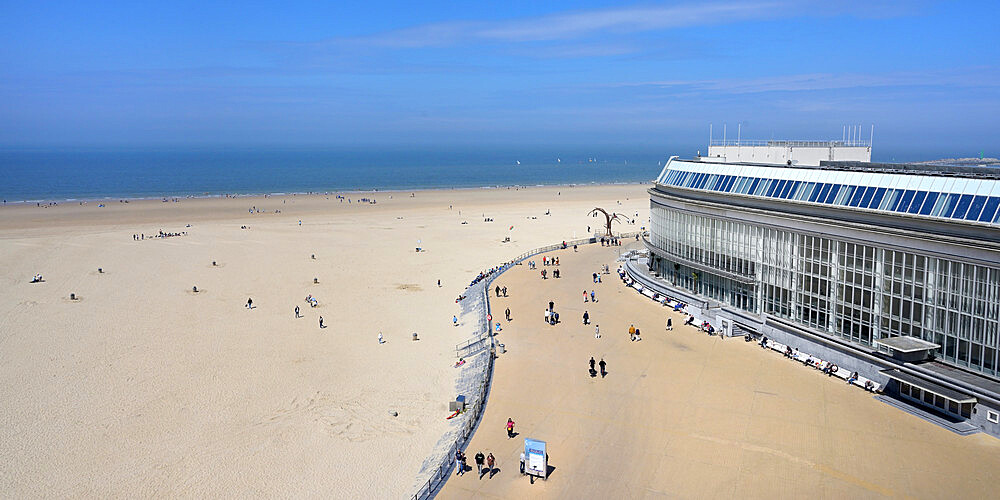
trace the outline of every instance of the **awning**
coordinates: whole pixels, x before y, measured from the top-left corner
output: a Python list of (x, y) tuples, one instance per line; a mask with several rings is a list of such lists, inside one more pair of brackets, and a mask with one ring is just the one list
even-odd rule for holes
[(898, 352), (906, 353), (938, 349), (940, 345), (920, 339), (920, 338), (909, 336), (894, 336), (873, 341), (878, 345), (888, 347)]
[(970, 395), (948, 388), (936, 383), (902, 372), (898, 369), (887, 369), (880, 372), (890, 378), (919, 388), (925, 391), (942, 397), (946, 399), (960, 404), (977, 402), (976, 398)]

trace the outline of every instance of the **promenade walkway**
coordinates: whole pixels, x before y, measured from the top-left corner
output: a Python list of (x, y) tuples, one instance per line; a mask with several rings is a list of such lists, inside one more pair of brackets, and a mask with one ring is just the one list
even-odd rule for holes
[[(683, 325), (683, 317), (623, 286), (617, 276), (615, 259), (622, 247), (589, 246), (545, 254), (560, 257), (562, 278), (541, 280), (542, 256), (535, 258), (539, 269), (518, 266), (496, 280), (508, 289), (509, 298), (491, 298), (492, 311), (504, 328), (497, 338), (508, 350), (496, 360), (492, 390), (482, 422), (466, 451), (472, 471), (448, 481), (438, 498), (585, 498), (704, 497), (859, 498), (901, 496), (924, 498), (991, 498), (995, 493), (992, 471), (1000, 470), (1000, 441), (984, 435), (959, 436), (876, 400), (872, 395), (739, 339), (711, 337)], [(525, 436), (548, 442), (550, 478), (532, 484), (517, 471)], [(499, 473), (478, 479), (472, 457), (479, 451), (495, 454)], [(608, 377), (591, 378), (587, 370), (590, 357), (608, 361)], [(543, 323), (543, 312), (551, 299), (562, 323), (553, 327)], [(581, 325), (584, 309), (601, 329), (602, 339), (594, 339), (594, 325)], [(613, 272), (594, 285), (591, 275), (606, 263)], [(508, 440), (505, 427), (508, 416), (515, 419), (517, 436)], [(640, 329), (643, 341), (631, 342), (627, 331), (631, 323)], [(598, 303), (583, 302), (582, 290), (596, 290)], [(664, 331), (667, 315), (673, 317), (674, 331)], [(513, 321), (503, 321), (503, 310), (510, 307)]]

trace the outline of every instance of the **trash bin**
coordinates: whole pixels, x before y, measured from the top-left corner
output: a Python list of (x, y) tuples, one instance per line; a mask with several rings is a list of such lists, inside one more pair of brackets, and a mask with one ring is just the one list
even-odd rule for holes
[(498, 344), (499, 348), (499, 352), (502, 354), (505, 354), (505, 344), (501, 343)]

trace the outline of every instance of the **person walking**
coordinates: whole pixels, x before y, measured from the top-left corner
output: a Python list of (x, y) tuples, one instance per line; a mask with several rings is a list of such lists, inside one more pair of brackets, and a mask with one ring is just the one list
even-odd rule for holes
[(500, 292), (501, 290), (499, 286), (496, 286), (495, 293), (496, 291), (496, 297), (498, 297), (500, 296)]
[(501, 291), (502, 291), (503, 296), (505, 297), (509, 296), (507, 294), (507, 288), (508, 287), (504, 286)]
[(666, 321), (666, 330), (668, 330), (668, 331), (672, 330), (672, 320), (669, 316)]
[(544, 313), (544, 320), (546, 323), (550, 323), (550, 317), (551, 311), (548, 309), (546, 309)]
[(600, 331), (599, 329), (599, 325), (595, 325), (595, 339), (600, 339), (601, 337)]
[(523, 476), (525, 472), (525, 455), (523, 451), (520, 454), (520, 472)]
[(589, 324), (589, 312), (585, 310), (584, 314), (583, 315), (583, 324), (585, 325)]
[(514, 437), (514, 431), (515, 423), (510, 417), (506, 425), (507, 434), (509, 439)]
[(511, 312), (508, 306), (505, 311), (506, 320), (509, 322), (511, 321), (511, 315), (510, 317)]
[(320, 316), (319, 319), (319, 328), (322, 329), (324, 328), (324, 321), (322, 316)]
[(460, 450), (456, 450), (455, 454), (456, 470), (456, 475), (461, 475), (464, 471), (464, 465), (462, 462), (462, 453)]
[(483, 468), (485, 460), (485, 457), (481, 451), (475, 455), (474, 459), (477, 466), (477, 470), (480, 480), (483, 474)]
[(600, 371), (602, 378), (604, 378), (607, 372), (606, 371), (606, 363), (602, 356), (602, 358), (599, 363)]
[(590, 296), (591, 302), (595, 302), (596, 304), (596, 294), (594, 290), (593, 289), (590, 293)]
[(589, 361), (590, 370), (592, 371), (595, 370), (595, 360), (592, 356)]
[(628, 331), (630, 335), (630, 340), (634, 341), (636, 329), (635, 329), (634, 325), (630, 325), (630, 327)]
[(248, 309), (252, 309), (252, 298), (248, 298), (248, 300), (246, 306)]
[(383, 333), (380, 331), (378, 335), (378, 343), (380, 344), (384, 344)]
[(295, 306), (294, 312), (295, 314), (295, 318), (299, 318), (300, 314), (300, 310), (299, 306)]
[(583, 293), (583, 298), (585, 303), (588, 302), (588, 294), (586, 290), (584, 290)]
[(487, 466), (489, 470), (489, 474), (490, 480), (495, 473), (495, 458), (491, 451), (486, 460)]
[(457, 316), (453, 316), (453, 325), (457, 327), (458, 325), (458, 320)]

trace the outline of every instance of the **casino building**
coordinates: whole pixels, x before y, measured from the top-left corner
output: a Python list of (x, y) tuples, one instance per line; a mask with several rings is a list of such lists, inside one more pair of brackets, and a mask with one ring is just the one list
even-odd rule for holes
[(984, 432), (1000, 437), (1000, 168), (870, 163), (870, 143), (840, 141), (820, 142), (772, 141), (749, 143), (711, 143), (707, 155), (686, 160), (672, 156), (650, 189), (651, 217), (647, 259), (627, 263), (627, 272), (646, 286), (687, 304), (687, 310), (729, 336), (754, 333), (814, 354), (879, 383), (884, 390), (879, 399), (960, 433)]

